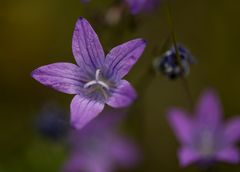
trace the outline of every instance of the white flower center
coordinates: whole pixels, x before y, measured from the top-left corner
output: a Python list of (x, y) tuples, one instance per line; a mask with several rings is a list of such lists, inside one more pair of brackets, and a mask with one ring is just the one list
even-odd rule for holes
[(206, 156), (212, 155), (214, 153), (215, 147), (214, 142), (215, 144), (214, 140), (213, 136), (214, 137), (212, 133), (207, 131), (205, 131), (202, 133), (201, 144), (200, 142), (201, 146), (201, 153)]
[(97, 69), (95, 75), (95, 79), (88, 82), (84, 85), (84, 88), (88, 88), (92, 86), (99, 86), (108, 90), (109, 90), (109, 88), (108, 84), (107, 84), (103, 81), (101, 80), (100, 75), (100, 71), (101, 73), (100, 69)]

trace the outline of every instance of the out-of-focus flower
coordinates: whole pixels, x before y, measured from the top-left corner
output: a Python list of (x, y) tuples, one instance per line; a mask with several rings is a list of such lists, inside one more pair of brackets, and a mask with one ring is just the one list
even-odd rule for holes
[(72, 46), (73, 52), (77, 65), (70, 63), (56, 63), (40, 67), (32, 72), (32, 77), (41, 83), (62, 92), (69, 94), (73, 94), (77, 95), (73, 99), (71, 105), (71, 123), (75, 128), (80, 129), (85, 126), (88, 122), (94, 118), (103, 110), (105, 103), (112, 107), (117, 108), (125, 107), (131, 104), (136, 99), (136, 93), (134, 89), (128, 81), (122, 79), (129, 71), (139, 58), (143, 52), (146, 44), (144, 40), (140, 39), (131, 40), (112, 49), (106, 57), (97, 35), (92, 28), (88, 21), (80, 17), (76, 24), (73, 36), (73, 42)]
[(118, 123), (115, 114), (106, 113), (99, 116), (93, 121), (90, 122), (86, 127), (81, 130), (73, 130), (70, 136), (70, 146), (71, 150), (69, 159), (65, 163), (62, 172), (77, 172), (81, 171), (88, 172), (111, 172), (118, 167), (127, 168), (134, 167), (137, 163), (139, 159), (139, 153), (137, 149), (135, 144), (130, 140), (120, 135), (114, 131), (114, 126)]
[(130, 10), (132, 13), (133, 14), (137, 14), (144, 11), (150, 11), (154, 9), (160, 2), (160, 0), (125, 0), (129, 6)]
[[(161, 0), (122, 0), (122, 2), (127, 4), (132, 14), (135, 14), (133, 15), (143, 12), (147, 12), (151, 11), (159, 5), (160, 1)], [(86, 3), (92, 0), (81, 0), (81, 2)]]
[(79, 0), (83, 3), (87, 3), (91, 0)]
[(190, 69), (190, 65), (194, 63), (194, 60), (189, 50), (180, 45), (178, 45), (178, 50), (180, 58), (180, 60), (178, 59), (175, 48), (173, 47), (165, 53), (164, 54), (164, 55), (154, 61), (154, 66), (156, 70), (161, 72), (170, 79), (176, 79), (180, 77), (186, 76), (189, 73)]
[(196, 108), (195, 117), (190, 117), (187, 113), (182, 110), (178, 109), (173, 109), (168, 112), (169, 121), (178, 139), (182, 145), (179, 150), (178, 155), (181, 166), (185, 166), (189, 165), (193, 163), (198, 163), (202, 164), (209, 165), (213, 162), (218, 161), (222, 161), (230, 163), (238, 163), (240, 160), (240, 155), (238, 151), (236, 143), (240, 137), (240, 117), (236, 117), (231, 120), (225, 124), (223, 124), (222, 119), (222, 111), (220, 103), (218, 98), (214, 91), (209, 90), (204, 92)]
[(68, 129), (68, 123), (66, 118), (67, 114), (63, 109), (59, 107), (54, 103), (49, 103), (45, 105), (42, 110), (38, 115), (36, 119), (35, 126), (39, 134), (40, 134), (44, 137), (53, 140), (58, 140), (63, 138), (67, 135)]

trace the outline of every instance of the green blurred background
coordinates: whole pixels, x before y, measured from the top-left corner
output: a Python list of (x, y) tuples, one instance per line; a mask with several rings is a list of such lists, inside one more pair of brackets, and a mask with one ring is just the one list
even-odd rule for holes
[[(104, 14), (112, 5), (112, 0), (94, 0), (88, 5), (81, 4), (79, 0), (0, 0), (0, 56), (1, 60), (0, 67), (1, 89), (0, 112), (0, 172), (58, 172), (66, 158), (66, 150), (59, 144), (49, 142), (39, 137), (35, 131), (33, 122), (37, 114), (45, 103), (49, 101), (56, 101), (63, 107), (68, 109), (72, 96), (59, 93), (39, 84), (30, 77), (30, 71), (42, 65), (61, 61), (74, 62), (71, 50), (71, 43), (73, 28), (78, 17), (82, 16), (88, 19), (98, 34), (107, 53), (111, 48), (125, 41), (138, 37), (145, 38), (148, 42), (147, 49), (142, 57), (132, 70), (127, 77), (140, 92), (141, 100), (137, 101), (130, 111), (129, 118), (126, 122), (127, 129), (143, 147), (145, 154), (145, 161), (136, 171), (154, 172), (159, 171), (198, 171), (194, 166), (183, 169), (179, 167), (176, 155), (178, 144), (166, 120), (166, 110), (173, 106), (180, 106), (192, 110), (188, 106), (184, 89), (180, 81), (172, 82), (160, 75), (148, 80), (144, 89), (140, 89), (142, 83), (138, 82), (151, 64), (154, 57), (161, 54), (161, 48), (170, 33), (166, 18), (166, 11), (164, 5), (154, 12), (133, 17), (127, 12), (118, 25), (112, 26), (104, 24)], [(240, 113), (240, 82), (239, 71), (240, 57), (239, 53), (240, 27), (240, 0), (175, 0), (172, 4), (173, 17), (178, 41), (188, 47), (197, 60), (197, 64), (192, 67), (188, 80), (195, 102), (202, 91), (210, 86), (216, 89), (221, 97), (224, 108), (226, 119)], [(240, 166), (219, 164), (219, 171), (240, 171)], [(141, 101), (141, 111), (137, 108)]]

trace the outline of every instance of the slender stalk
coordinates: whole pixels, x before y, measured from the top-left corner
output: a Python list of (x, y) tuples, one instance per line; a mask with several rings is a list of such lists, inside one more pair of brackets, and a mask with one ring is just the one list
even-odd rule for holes
[[(174, 25), (173, 20), (171, 7), (170, 0), (168, 0), (167, 9), (167, 13), (169, 26), (171, 31), (171, 35), (173, 44), (176, 54), (176, 61), (180, 67), (181, 71), (183, 71), (184, 70), (181, 62), (181, 59), (179, 51), (177, 44), (175, 31), (174, 29)], [(181, 78), (183, 85), (184, 88), (186, 93), (190, 108), (194, 107), (193, 106), (193, 100), (192, 96), (187, 79), (183, 76)]]

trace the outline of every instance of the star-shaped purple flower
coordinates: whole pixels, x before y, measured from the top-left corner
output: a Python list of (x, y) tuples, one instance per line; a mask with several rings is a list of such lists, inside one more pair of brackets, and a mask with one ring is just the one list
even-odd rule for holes
[(222, 161), (230, 163), (238, 163), (240, 160), (240, 155), (238, 151), (236, 143), (240, 138), (240, 117), (236, 117), (225, 124), (221, 121), (222, 119), (222, 112), (220, 103), (218, 98), (215, 92), (209, 90), (204, 92), (196, 108), (195, 114), (196, 116), (191, 118), (187, 113), (182, 110), (178, 109), (173, 109), (169, 111), (168, 115), (170, 124), (174, 131), (178, 139), (182, 145), (178, 152), (179, 162), (180, 160), (180, 165), (184, 167), (193, 163), (208, 164), (212, 162), (218, 161)]
[(80, 129), (85, 126), (88, 122), (94, 118), (103, 110), (105, 103), (112, 107), (117, 108), (125, 107), (131, 104), (136, 99), (136, 93), (134, 89), (128, 81), (122, 79), (129, 71), (139, 58), (145, 49), (146, 43), (144, 40), (140, 39), (131, 40), (114, 48), (105, 56), (103, 49), (97, 35), (92, 28), (86, 19), (80, 17), (76, 24), (73, 36), (72, 47), (73, 52), (77, 65), (69, 63), (56, 63), (40, 67), (32, 72), (32, 77), (43, 84), (64, 93), (76, 95), (71, 102), (71, 124), (78, 129)]
[(119, 123), (120, 119), (115, 118), (123, 114), (119, 114), (107, 113), (105, 112), (92, 121), (85, 127), (81, 130), (73, 130), (70, 134), (69, 141), (70, 151), (70, 155), (63, 167), (62, 172), (77, 172), (81, 171), (92, 172), (110, 172), (115, 171), (117, 167), (128, 168), (134, 167), (138, 163), (139, 159), (139, 153), (137, 148), (133, 141), (123, 136), (118, 134), (115, 130), (115, 126)]

